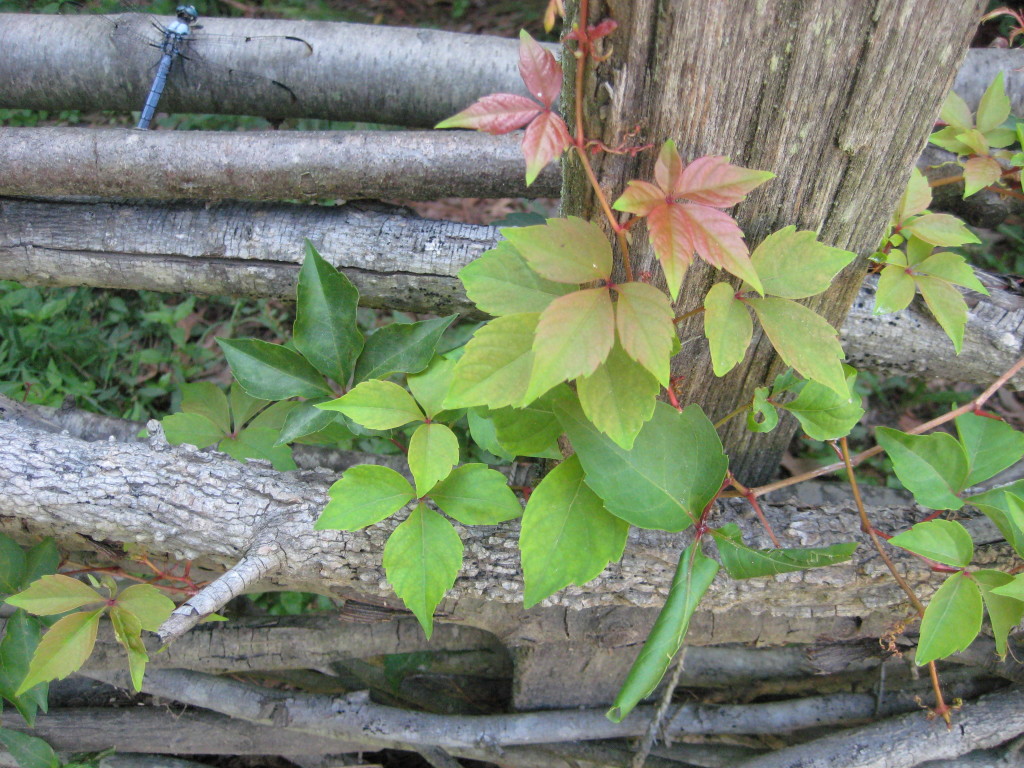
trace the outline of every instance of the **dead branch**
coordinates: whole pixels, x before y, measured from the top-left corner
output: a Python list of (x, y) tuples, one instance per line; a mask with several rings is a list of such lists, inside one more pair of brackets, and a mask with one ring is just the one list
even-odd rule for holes
[(741, 764), (738, 768), (788, 768), (798, 764), (803, 768), (833, 768), (839, 764), (847, 768), (910, 768), (926, 761), (956, 758), (976, 750), (993, 747), (1011, 739), (1024, 731), (1024, 691), (1013, 689), (983, 697), (955, 714), (954, 726), (948, 730), (940, 720), (929, 720), (920, 711), (756, 757)]
[(84, 196), (123, 198), (218, 200), (334, 200), (377, 199), (433, 200), (446, 197), (559, 197), (561, 181), (557, 164), (551, 165), (527, 188), (520, 133), (502, 136), (466, 131), (402, 132), (378, 131), (304, 132), (138, 131), (116, 128), (83, 129), (62, 127), (0, 128), (0, 195), (49, 197)]
[[(498, 750), (513, 746), (642, 736), (655, 709), (650, 706), (640, 707), (622, 723), (613, 723), (599, 710), (569, 710), (473, 716), (420, 713), (374, 704), (364, 692), (339, 698), (266, 689), (225, 678), (179, 670), (155, 670), (147, 675), (142, 688), (147, 693), (208, 709), (259, 725), (277, 725), (316, 736), (376, 743), (383, 747), (400, 748), (426, 744), (452, 751), (474, 749)], [(762, 704), (713, 706), (683, 703), (665, 723), (665, 734), (673, 738), (687, 735), (782, 733), (804, 728), (838, 724), (919, 709), (914, 695), (894, 694), (879, 702), (870, 694), (838, 694)], [(126, 672), (87, 672), (86, 676), (122, 687), (130, 685)], [(972, 748), (994, 745), (980, 740)], [(912, 715), (924, 721), (922, 712)]]
[[(428, 128), (490, 92), (511, 92), (527, 95), (516, 68), (518, 41), (422, 29), (316, 21), (203, 18), (204, 33), (242, 37), (280, 35), (302, 38), (312, 49), (311, 56), (296, 55), (275, 61), (261, 60), (255, 55), (217, 56), (215, 63), (225, 70), (223, 77), (205, 79), (191, 72), (187, 82), (172, 77), (159, 105), (164, 111), (229, 114), (260, 114), (270, 118), (300, 117)], [(68, 109), (132, 111), (140, 109), (152, 79), (153, 54), (143, 46), (128, 52), (113, 39), (111, 23), (88, 15), (1, 14), (0, 25), (0, 107), (59, 111)], [(149, 24), (148, 15), (124, 14), (117, 21), (129, 30)], [(259, 73), (268, 79), (240, 84), (230, 77), (230, 70)], [(288, 87), (275, 87), (274, 80)]]
[[(457, 312), (477, 317), (456, 276), (460, 268), (498, 242), (495, 228), (411, 218), (403, 209), (362, 203), (333, 207), (245, 204), (198, 205), (180, 203), (130, 206), (105, 203), (56, 203), (3, 199), (0, 203), (0, 278), (40, 285), (88, 285), (101, 287), (292, 298), (306, 236), (359, 287), (364, 305), (437, 313)], [(928, 378), (939, 377), (984, 386), (1019, 357), (1024, 339), (1024, 302), (1015, 288), (1001, 278), (980, 274), (993, 295), (966, 294), (971, 307), (963, 350), (960, 356), (927, 311), (917, 304), (898, 314), (874, 317), (873, 283), (869, 280), (859, 293), (841, 334), (851, 363), (857, 368)]]

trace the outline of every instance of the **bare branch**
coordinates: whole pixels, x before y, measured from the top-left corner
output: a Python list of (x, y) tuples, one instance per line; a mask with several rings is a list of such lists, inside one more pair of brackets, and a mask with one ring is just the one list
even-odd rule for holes
[[(142, 687), (145, 692), (213, 710), (246, 721), (265, 725), (278, 724), (316, 736), (358, 740), (370, 738), (383, 746), (432, 745), (454, 750), (642, 736), (654, 711), (654, 707), (637, 708), (635, 716), (614, 724), (599, 710), (557, 710), (506, 715), (458, 716), (411, 712), (375, 704), (362, 692), (339, 698), (265, 689), (228, 679), (187, 671), (155, 670), (147, 675)], [(682, 704), (665, 724), (665, 732), (674, 738), (687, 734), (752, 734), (764, 732), (785, 732), (807, 727), (834, 724), (919, 708), (912, 695), (890, 695), (879, 708), (874, 696), (863, 694), (839, 694), (763, 704), (710, 706)], [(124, 687), (130, 684), (126, 673), (88, 672), (87, 676)]]
[[(217, 57), (215, 63), (229, 69), (258, 73), (286, 85), (292, 94), (267, 79), (264, 85), (234, 82), (226, 70), (224, 77), (203, 79), (192, 73), (187, 84), (172, 78), (159, 106), (166, 111), (231, 114), (261, 114), (271, 118), (304, 117), (429, 128), (488, 93), (511, 92), (528, 95), (516, 70), (518, 41), (422, 29), (312, 21), (203, 18), (204, 32), (240, 36), (288, 35), (307, 41), (313, 54), (270, 62), (254, 56)], [(152, 78), (153, 52), (140, 45), (140, 50), (126, 51), (113, 39), (111, 24), (95, 17), (33, 14), (1, 14), (0, 19), (0, 107), (57, 110), (71, 109), (132, 111), (140, 109)], [(118, 23), (131, 29), (149, 24), (147, 16), (123, 15)]]
[(767, 754), (742, 763), (738, 768), (787, 768), (796, 765), (806, 768), (832, 768), (838, 765), (851, 768), (909, 768), (925, 761), (955, 758), (975, 750), (996, 746), (1024, 732), (1024, 691), (1013, 689), (983, 697), (955, 714), (954, 725), (950, 730), (940, 721), (926, 719), (920, 711)]
[(559, 197), (561, 180), (557, 164), (550, 164), (530, 187), (526, 186), (520, 133), (497, 137), (475, 132), (406, 132), (370, 131), (313, 132), (131, 131), (115, 128), (82, 129), (57, 127), (0, 128), (0, 195), (54, 197), (77, 195), (122, 198), (217, 200), (264, 200), (383, 199), (434, 200), (445, 197)]
[[(402, 209), (359, 203), (333, 208), (279, 205), (233, 205), (163, 204), (158, 206), (85, 203), (49, 203), (0, 199), (0, 278), (45, 285), (88, 285), (104, 287), (292, 298), (306, 236), (359, 287), (363, 304), (437, 313), (458, 312), (478, 317), (456, 276), (461, 267), (497, 243), (499, 233), (493, 228), (411, 218)], [(946, 378), (983, 386), (1019, 358), (1024, 341), (1024, 301), (1004, 280), (979, 273), (993, 295), (966, 294), (970, 309), (963, 352), (957, 357), (950, 342), (923, 305), (880, 318), (872, 315), (874, 284), (870, 279), (860, 293), (843, 328), (843, 344), (854, 367), (913, 376)]]

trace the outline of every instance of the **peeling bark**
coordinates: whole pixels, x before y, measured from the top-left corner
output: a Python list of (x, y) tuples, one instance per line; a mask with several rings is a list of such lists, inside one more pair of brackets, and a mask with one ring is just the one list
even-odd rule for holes
[[(361, 203), (332, 207), (256, 204), (202, 204), (120, 205), (108, 203), (62, 203), (0, 199), (0, 277), (38, 285), (72, 285), (271, 297), (292, 300), (306, 237), (359, 287), (363, 305), (442, 314), (455, 311), (474, 318), (481, 316), (466, 297), (457, 276), (458, 270), (499, 241), (496, 228), (420, 219), (399, 208)], [(966, 294), (970, 309), (962, 354), (958, 355), (930, 313), (919, 303), (900, 313), (878, 317), (872, 315), (874, 288), (871, 279), (861, 288), (842, 330), (842, 340), (852, 366), (925, 378), (944, 378), (984, 386), (1014, 363), (1024, 348), (1024, 304), (1018, 287), (1002, 278), (978, 273), (993, 295)], [(704, 344), (702, 330), (693, 328), (683, 334), (684, 350)]]
[[(233, 567), (271, 534), (281, 551), (282, 565), (249, 590), (271, 587), (390, 597), (379, 559), (384, 542), (397, 521), (387, 521), (358, 532), (314, 531), (312, 524), (325, 504), (334, 473), (311, 471), (278, 473), (255, 462), (243, 465), (217, 453), (167, 445), (156, 438), (146, 443), (88, 442), (35, 430), (6, 419), (0, 423), (0, 514), (5, 531), (52, 533), (76, 554), (82, 536), (106, 543), (107, 548), (130, 542), (157, 556), (193, 561), (214, 573)], [(598, 614), (578, 626), (577, 631), (602, 634), (602, 643), (613, 648), (637, 642), (649, 625), (651, 608), (660, 606), (672, 576), (676, 555), (687, 542), (687, 535), (633, 530), (624, 559), (587, 586), (567, 588), (527, 614), (498, 607), (520, 602), (522, 591), (516, 547), (517, 525), (458, 528), (466, 547), (465, 566), (440, 612), (503, 637), (529, 638), (533, 627), (553, 618), (559, 607), (633, 606), (637, 615), (619, 614), (623, 627), (601, 626)], [(822, 634), (848, 638), (882, 634), (903, 602), (902, 594), (866, 547), (851, 562), (825, 569), (748, 581), (717, 580), (691, 628), (694, 643), (809, 641)], [(765, 504), (765, 513), (784, 542), (792, 546), (819, 546), (861, 538), (857, 515), (843, 486), (808, 485), (778, 493)], [(867, 498), (879, 528), (901, 528), (920, 518), (913, 503), (896, 492), (875, 489)], [(967, 521), (978, 545), (979, 564), (1006, 562), (1009, 549), (984, 517)], [(767, 539), (743, 504), (724, 502), (716, 519), (737, 518), (751, 543), (767, 546)], [(931, 579), (925, 570), (914, 568), (907, 574), (912, 585), (927, 593)]]

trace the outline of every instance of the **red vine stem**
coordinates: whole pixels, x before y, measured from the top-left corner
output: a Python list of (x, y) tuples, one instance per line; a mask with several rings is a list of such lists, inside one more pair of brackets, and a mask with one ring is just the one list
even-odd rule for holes
[[(847, 471), (852, 493), (857, 507), (861, 522), (861, 530), (868, 535), (880, 557), (897, 583), (906, 594), (920, 617), (924, 617), (925, 607), (909, 585), (899, 572), (886, 552), (882, 542), (869, 519), (857, 483), (846, 437), (842, 437), (840, 441), (843, 463)], [(928, 663), (933, 689), (936, 699), (935, 713), (943, 718), (949, 728), (951, 724), (950, 709), (944, 700), (934, 660)]]
[(575, 77), (575, 135), (573, 139), (573, 145), (605, 216), (616, 235), (622, 257), (626, 280), (632, 283), (633, 277), (629, 248), (624, 231), (618, 221), (599, 183), (587, 153), (583, 119), (584, 80), (586, 62), (591, 53), (591, 42), (587, 31), (589, 16), (589, 0), (580, 0), (579, 19), (580, 38), (577, 42), (578, 56)]
[[(921, 434), (950, 421), (960, 415), (981, 409), (985, 402), (1010, 379), (1024, 368), (1024, 358), (1021, 358), (1009, 369), (997, 379), (979, 396), (960, 407), (907, 431), (907, 434)], [(754, 494), (758, 496), (811, 479), (832, 473), (845, 468), (844, 462), (838, 462), (785, 479), (751, 489)], [(881, 446), (877, 445), (852, 457), (851, 461), (854, 467), (867, 459), (882, 452)]]

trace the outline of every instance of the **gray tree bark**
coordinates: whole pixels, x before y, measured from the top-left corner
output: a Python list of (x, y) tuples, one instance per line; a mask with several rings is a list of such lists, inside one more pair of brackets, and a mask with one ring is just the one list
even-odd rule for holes
[[(273, 60), (232, 50), (231, 55), (205, 54), (218, 68), (209, 79), (202, 76), (202, 70), (194, 66), (186, 78), (172, 77), (159, 105), (162, 111), (229, 114), (258, 114), (272, 118), (302, 117), (427, 128), (458, 112), (483, 95), (495, 92), (526, 93), (516, 70), (518, 41), (429, 30), (331, 22), (202, 18), (203, 33), (240, 37), (285, 35), (301, 38), (313, 49), (310, 55)], [(158, 53), (144, 45), (125, 48), (118, 39), (124, 31), (131, 35), (149, 33), (150, 14), (130, 14), (101, 18), (86, 15), (0, 14), (0, 108), (139, 111), (152, 81)], [(257, 73), (269, 79), (239, 83), (230, 70)], [(292, 93), (274, 85), (270, 78), (286, 85)]]
[[(115, 204), (104, 202), (52, 202), (0, 198), (0, 277), (37, 285), (78, 285), (293, 299), (306, 237), (359, 287), (363, 305), (442, 314), (457, 312), (468, 318), (481, 317), (465, 296), (457, 271), (499, 241), (497, 228), (418, 219), (403, 209), (361, 202), (332, 207), (258, 204)], [(917, 302), (904, 312), (874, 317), (874, 281), (863, 284), (842, 329), (842, 339), (850, 364), (867, 370), (928, 378), (944, 378), (985, 386), (1015, 362), (1024, 347), (1024, 305), (1018, 288), (1004, 279), (979, 273), (993, 295), (966, 294), (970, 310), (963, 351), (960, 356), (927, 310)], [(691, 328), (682, 336), (686, 350), (703, 344), (702, 330)], [(1024, 385), (1024, 375), (1012, 384)]]
[[(702, 155), (727, 155), (738, 165), (776, 172), (777, 177), (751, 194), (735, 213), (751, 248), (769, 233), (787, 225), (818, 231), (822, 242), (863, 254), (875, 249), (964, 55), (983, 5), (975, 0), (906, 0), (885, 4), (801, 2), (719, 4), (624, 2), (592, 2), (590, 24), (611, 15), (621, 26), (608, 40), (612, 53), (588, 81), (585, 93), (588, 133), (614, 147), (640, 123), (638, 140), (659, 144), (673, 137), (685, 162)], [(707, 345), (701, 342), (703, 318), (698, 315), (680, 325), (681, 337), (697, 339), (676, 362), (674, 372), (683, 375), (681, 402), (698, 402), (714, 421), (729, 412), (780, 371), (781, 364), (764, 335), (756, 332), (752, 351), (738, 368), (721, 380), (713, 377)], [(796, 425), (752, 436), (737, 419), (722, 431), (734, 474), (754, 485), (772, 475)], [(654, 153), (645, 153), (634, 159), (626, 155), (598, 155), (595, 169), (607, 196), (617, 196), (631, 178), (651, 178)], [(858, 292), (860, 267), (853, 264), (832, 290), (805, 302), (838, 326)], [(684, 312), (699, 306), (711, 285), (725, 277), (698, 260), (687, 274), (677, 307)], [(595, 219), (599, 213), (579, 164), (571, 160), (566, 167), (567, 210)], [(636, 232), (633, 250), (634, 272), (657, 271), (652, 252)], [(907, 23), (923, 13), (935, 26)]]
[(520, 134), (497, 136), (472, 132), (365, 131), (233, 132), (138, 131), (113, 128), (85, 130), (78, 128), (0, 128), (0, 195), (43, 197), (84, 196), (120, 198), (266, 201), (292, 199), (303, 201), (377, 199), (434, 200), (445, 197), (559, 197), (561, 182), (559, 168), (551, 163), (530, 187), (526, 187)]

